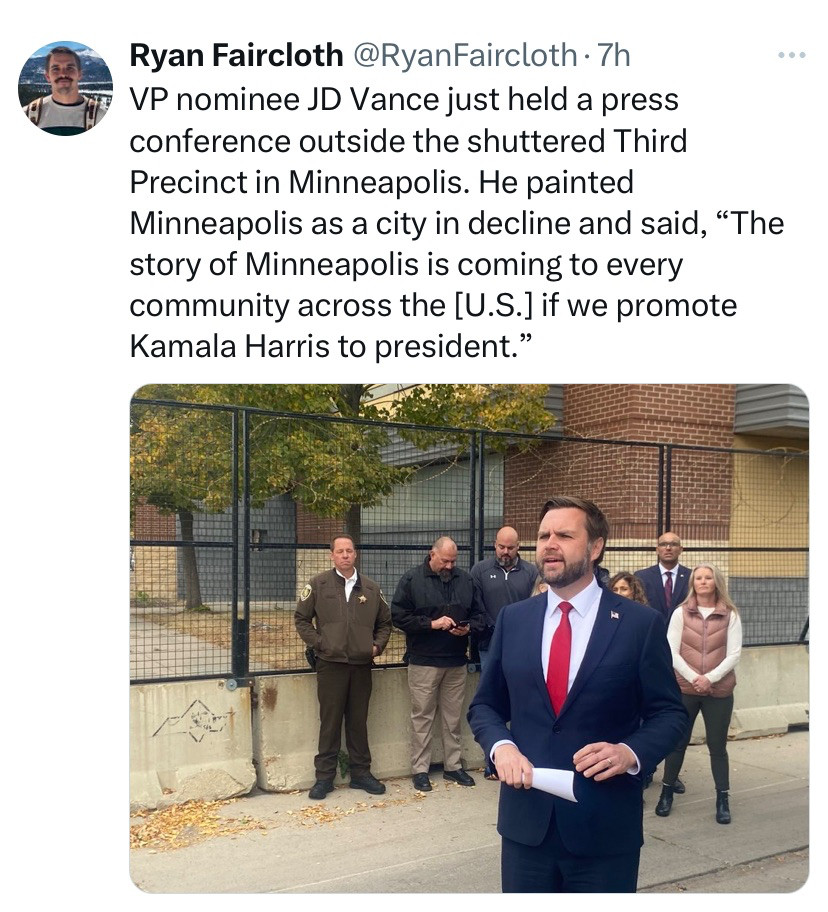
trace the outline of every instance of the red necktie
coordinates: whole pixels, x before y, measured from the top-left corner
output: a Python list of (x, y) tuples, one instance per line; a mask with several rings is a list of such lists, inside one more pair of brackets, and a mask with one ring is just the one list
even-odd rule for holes
[(670, 611), (672, 607), (672, 596), (673, 592), (672, 571), (666, 571), (666, 578), (664, 586), (665, 601), (668, 611)]
[(562, 615), (558, 626), (553, 636), (550, 648), (547, 676), (547, 689), (556, 715), (559, 713), (567, 695), (569, 674), (571, 645), (572, 638), (570, 622), (568, 616), (573, 607), (570, 603), (563, 601), (559, 605)]

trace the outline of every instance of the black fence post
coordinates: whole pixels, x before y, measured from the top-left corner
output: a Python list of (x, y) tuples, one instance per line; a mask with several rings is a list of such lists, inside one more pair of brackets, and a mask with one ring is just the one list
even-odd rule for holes
[[(243, 462), (242, 478), (243, 482), (242, 489), (243, 504), (242, 569), (244, 592), (241, 617), (234, 609), (235, 635), (233, 639), (233, 675), (237, 678), (246, 678), (249, 672), (249, 629), (250, 607), (250, 550), (251, 546), (250, 507), (249, 411), (242, 409), (242, 437), (241, 446)], [(239, 544), (238, 535), (238, 523), (237, 518), (234, 524), (234, 569), (238, 575)], [(238, 458), (239, 454), (238, 439), (236, 438), (234, 448), (234, 493), (238, 491)], [(234, 431), (238, 414), (237, 409), (234, 413)]]
[(478, 517), (477, 552), (475, 556), (475, 562), (483, 559), (484, 555), (485, 521), (485, 467), (486, 431), (480, 431), (479, 437), (478, 479), (479, 479), (477, 494), (478, 510)]
[(469, 564), (468, 569), (471, 569), (476, 559), (475, 555), (476, 521), (475, 498), (476, 485), (477, 455), (476, 436), (473, 431), (469, 436), (469, 522), (470, 526), (468, 539), (469, 545)]
[(660, 537), (664, 529), (663, 523), (664, 519), (663, 505), (664, 495), (665, 448), (664, 445), (659, 445), (658, 450), (657, 490), (657, 525), (656, 536)]

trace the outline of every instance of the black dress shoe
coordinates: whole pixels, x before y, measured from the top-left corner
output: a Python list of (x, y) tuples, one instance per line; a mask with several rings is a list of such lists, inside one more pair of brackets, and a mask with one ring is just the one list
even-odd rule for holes
[(317, 780), (309, 792), (308, 797), (315, 800), (320, 800), (325, 798), (334, 788), (333, 781), (331, 780)]
[(453, 781), (462, 786), (474, 786), (476, 781), (467, 773), (462, 769), (454, 771), (444, 771), (443, 776), (445, 780)]
[(351, 776), (350, 783), (351, 788), (364, 790), (370, 794), (377, 795), (386, 793), (386, 786), (380, 782), (370, 773), (362, 776)]
[(675, 794), (685, 794), (686, 789), (684, 784), (677, 776), (673, 790)]
[(412, 781), (415, 788), (419, 791), (426, 792), (432, 790), (432, 785), (427, 773), (421, 773), (412, 775)]

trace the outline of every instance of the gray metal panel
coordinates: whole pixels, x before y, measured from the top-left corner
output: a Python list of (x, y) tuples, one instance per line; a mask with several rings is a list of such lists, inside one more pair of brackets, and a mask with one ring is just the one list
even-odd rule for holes
[[(255, 601), (286, 599), (292, 600), (295, 596), (295, 551), (264, 549), (251, 551), (250, 597)], [(229, 603), (232, 592), (232, 548), (195, 548), (202, 598), (205, 603)], [(295, 504), (287, 494), (269, 500), (260, 508), (250, 508), (250, 528), (266, 531), (265, 541), (271, 543), (296, 543)], [(220, 514), (194, 513), (194, 537), (196, 541), (232, 541), (232, 512), (228, 510)], [(179, 597), (184, 598), (184, 585), (182, 565), (178, 560), (178, 579)], [(240, 540), (243, 544), (243, 516), (240, 512), (239, 521)], [(241, 552), (239, 558), (240, 586), (242, 577)], [(177, 520), (177, 539), (181, 537), (180, 527)]]
[[(457, 453), (457, 447), (451, 444), (443, 443), (430, 447), (424, 450), (403, 439), (398, 431), (392, 427), (388, 429), (389, 444), (381, 449), (381, 456), (383, 463), (394, 466), (417, 465), (442, 460), (449, 460), (455, 457)], [(472, 437), (469, 433), (469, 442)], [(436, 437), (438, 432), (434, 432)]]
[(808, 436), (809, 424), (809, 407), (807, 398), (804, 392), (796, 386), (783, 384), (743, 384), (736, 386), (734, 432), (738, 434), (763, 434), (788, 437), (803, 438)]
[(545, 408), (556, 417), (556, 425), (549, 433), (553, 435), (558, 434), (563, 435), (563, 415), (564, 407), (563, 403), (564, 391), (564, 386), (561, 384), (549, 385), (544, 401)]
[[(809, 617), (808, 578), (752, 578), (731, 576), (728, 581), (729, 592), (741, 615), (743, 630), (743, 642), (745, 646), (797, 641)], [(736, 672), (738, 678), (738, 666)]]

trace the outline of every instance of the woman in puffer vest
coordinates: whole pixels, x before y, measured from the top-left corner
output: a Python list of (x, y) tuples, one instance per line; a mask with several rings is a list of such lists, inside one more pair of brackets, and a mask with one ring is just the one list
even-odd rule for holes
[(677, 748), (665, 760), (662, 792), (654, 813), (665, 818), (671, 811), (675, 783), (681, 769), (696, 717), (702, 713), (716, 792), (716, 822), (728, 825), (731, 821), (728, 797), (729, 783), (729, 765), (727, 751), (727, 736), (733, 708), (733, 692), (736, 682), (734, 670), (740, 658), (742, 642), (742, 627), (737, 608), (729, 597), (725, 580), (720, 570), (711, 564), (701, 563), (692, 570), (687, 599), (672, 613), (667, 635), (673, 658), (673, 665), (689, 720), (686, 735)]

